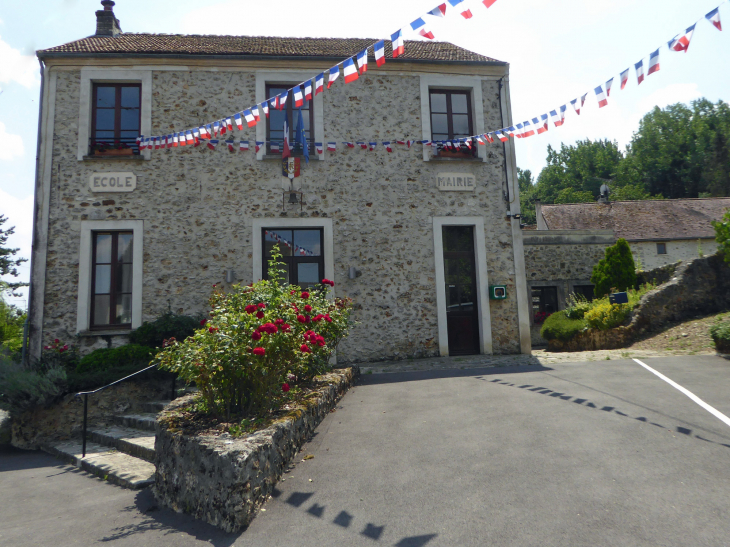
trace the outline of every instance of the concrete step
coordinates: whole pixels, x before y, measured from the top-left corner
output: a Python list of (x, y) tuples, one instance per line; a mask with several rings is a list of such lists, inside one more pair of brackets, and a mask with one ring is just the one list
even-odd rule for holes
[(42, 446), (43, 450), (71, 464), (112, 483), (131, 489), (141, 489), (154, 483), (155, 468), (154, 464), (93, 442), (87, 442), (86, 457), (82, 459), (82, 447), (81, 442), (70, 441)]
[(88, 440), (90, 440), (101, 445), (117, 449), (119, 451), (148, 461), (154, 464), (155, 454), (155, 435), (149, 431), (142, 430), (121, 426), (111, 426), (113, 427), (101, 428), (89, 432)]
[(157, 416), (157, 412), (146, 413), (132, 414), (113, 416), (113, 422), (117, 425), (154, 432)]
[(143, 410), (147, 413), (158, 413), (164, 410), (171, 401), (165, 400), (167, 401), (152, 401), (143, 403)]

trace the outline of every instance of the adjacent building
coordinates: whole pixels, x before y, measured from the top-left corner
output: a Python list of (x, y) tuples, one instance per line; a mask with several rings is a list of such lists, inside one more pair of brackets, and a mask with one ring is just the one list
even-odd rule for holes
[[(310, 158), (306, 163), (303, 146), (293, 150), (301, 160), (299, 177), (284, 177), (279, 142), (285, 138), (284, 112), (291, 141), (295, 141), (300, 117), (289, 89), (370, 46), (377, 40), (123, 34), (110, 0), (104, 0), (95, 35), (36, 53), (44, 66), (31, 285), (30, 354), (37, 359), (43, 345), (56, 338), (77, 343), (83, 351), (126, 343), (130, 330), (169, 311), (184, 314), (206, 313), (212, 284), (249, 283), (265, 277), (267, 258), (275, 242), (285, 251), (289, 281), (306, 287), (326, 277), (335, 281), (334, 293), (354, 299), (356, 325), (337, 353), (340, 362), (473, 353), (530, 352), (530, 305), (527, 291), (514, 152), (511, 143), (478, 144), (476, 140), (448, 149), (412, 141), (455, 140), (511, 124), (508, 64), (441, 42), (405, 42), (405, 53), (394, 60), (389, 42), (385, 43), (385, 64), (377, 68), (371, 46), (368, 71), (350, 85), (340, 79), (300, 108)], [(273, 110), (254, 127), (234, 128), (232, 152), (222, 141), (213, 151), (207, 145), (140, 150), (138, 136), (166, 135), (219, 120), (283, 93), (290, 97), (284, 110)], [(379, 143), (374, 151), (342, 145), (358, 141)], [(327, 150), (327, 142), (337, 142), (336, 151)], [(392, 141), (392, 153), (381, 145)]]

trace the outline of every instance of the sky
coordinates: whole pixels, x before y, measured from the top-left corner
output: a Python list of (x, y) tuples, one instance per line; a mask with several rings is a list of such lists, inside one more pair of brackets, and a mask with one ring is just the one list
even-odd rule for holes
[[(357, 37), (382, 39), (421, 16), (428, 22), (437, 39), (510, 63), (510, 84), (514, 122), (535, 118), (568, 103), (566, 124), (539, 136), (516, 141), (517, 166), (537, 174), (544, 167), (548, 144), (555, 147), (585, 139), (611, 139), (626, 147), (644, 115), (655, 107), (705, 98), (730, 102), (730, 73), (727, 69), (730, 50), (730, 4), (721, 0), (498, 0), (487, 10), (479, 0), (464, 0), (474, 16), (467, 21), (454, 10), (442, 20), (424, 15), (444, 0), (277, 0), (275, 6), (256, 0), (118, 0), (114, 9), (124, 31), (171, 34), (234, 34), (307, 37)], [(8, 244), (20, 248), (19, 256), (30, 257), (40, 76), (35, 51), (92, 35), (95, 30), (95, 11), (102, 8), (98, 0), (45, 0), (41, 2), (0, 1), (0, 214), (9, 218), (4, 227), (17, 227)], [(646, 67), (650, 53), (660, 47), (661, 69), (637, 86), (633, 65), (643, 58)], [(699, 19), (688, 53), (669, 52), (667, 42)], [(608, 106), (599, 110), (592, 89), (616, 77)], [(723, 2), (719, 10), (727, 28), (719, 33), (703, 16)], [(580, 117), (571, 111), (569, 101), (590, 91)], [(618, 74), (631, 66), (629, 82), (624, 91), (619, 90)], [(21, 307), (26, 307), (26, 295), (8, 300)], [(21, 267), (22, 279), (28, 281), (30, 269), (28, 262)]]

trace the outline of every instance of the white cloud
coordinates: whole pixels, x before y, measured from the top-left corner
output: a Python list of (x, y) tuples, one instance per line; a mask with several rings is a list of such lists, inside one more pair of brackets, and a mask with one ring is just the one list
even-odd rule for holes
[[(15, 227), (14, 233), (8, 238), (7, 247), (20, 249), (15, 256), (29, 259), (31, 252), (33, 221), (33, 211), (34, 199), (32, 195), (22, 198), (18, 198), (0, 189), (0, 214), (8, 219), (1, 228), (5, 229)], [(4, 279), (8, 281), (16, 281), (28, 282), (30, 277), (30, 261), (22, 264), (18, 269), (19, 277), (15, 278), (9, 276)], [(10, 297), (4, 294), (5, 300), (20, 307), (25, 307), (27, 298), (27, 288), (23, 288), (20, 297)]]
[(39, 83), (38, 66), (39, 66), (34, 56), (28, 55), (22, 55), (20, 51), (11, 47), (11, 46), (0, 38), (0, 83), (7, 83), (16, 82), (28, 88), (33, 88)]
[(24, 155), (24, 147), (22, 137), (18, 135), (7, 133), (5, 125), (0, 121), (0, 160), (11, 160), (15, 157), (20, 157)]

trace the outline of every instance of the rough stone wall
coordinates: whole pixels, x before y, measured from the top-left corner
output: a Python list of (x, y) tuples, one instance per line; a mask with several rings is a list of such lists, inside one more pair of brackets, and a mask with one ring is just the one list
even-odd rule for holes
[(177, 400), (158, 417), (155, 446), (156, 466), (154, 493), (159, 502), (178, 511), (183, 511), (229, 532), (235, 532), (248, 526), (274, 488), (286, 467), (315, 429), (359, 376), (359, 368), (338, 369), (322, 378), (326, 384), (315, 399), (311, 399), (306, 410), (298, 410), (266, 429), (234, 440), (228, 433), (219, 436), (209, 435), (183, 435), (173, 426), (176, 409), (190, 402), (191, 395)]
[[(152, 320), (169, 309), (179, 313), (194, 314), (206, 311), (212, 284), (222, 282), (226, 269), (234, 269), (242, 283), (252, 282), (252, 219), (268, 217), (274, 227), (282, 209), (280, 160), (255, 160), (255, 153), (229, 152), (222, 145), (214, 152), (204, 146), (153, 152), (150, 162), (125, 159), (77, 161), (80, 73), (71, 70), (58, 72), (43, 333), (43, 344), (56, 337), (68, 342), (75, 334), (81, 220), (144, 219), (144, 257), (143, 320)], [(423, 162), (420, 144), (409, 150), (400, 145), (393, 154), (349, 149), (326, 155), (326, 161), (311, 160), (297, 180), (305, 193), (304, 218), (330, 218), (334, 220), (336, 296), (350, 296), (356, 301), (355, 328), (338, 350), (339, 362), (366, 361), (438, 354), (432, 216), (484, 216), (489, 284), (506, 284), (510, 299), (490, 302), (495, 353), (519, 353), (519, 342), (512, 238), (503, 193), (505, 172), (502, 143), (486, 146), (487, 161)], [(422, 138), (419, 76), (370, 72), (353, 85), (336, 84), (324, 94), (325, 140)], [(152, 134), (165, 134), (227, 115), (255, 102), (255, 76), (253, 72), (175, 71), (153, 71)], [(138, 176), (137, 189), (132, 193), (92, 194), (87, 186), (90, 173), (131, 170)], [(436, 187), (437, 172), (469, 172), (478, 178), (475, 193), (441, 193)], [(500, 125), (497, 81), (485, 80), (482, 85), (485, 127)], [(83, 337), (82, 353), (97, 347), (123, 344), (126, 337)], [(354, 264), (363, 276), (349, 281), (346, 270)], [(255, 127), (233, 134), (255, 141)]]
[(653, 269), (680, 261), (686, 261), (700, 257), (700, 252), (705, 256), (709, 256), (715, 253), (718, 247), (715, 239), (700, 239), (696, 240), (683, 240), (669, 241), (661, 242), (666, 244), (666, 254), (661, 255), (657, 254), (657, 242), (650, 241), (644, 242), (629, 242), (635, 262), (640, 263), (642, 269), (647, 270)]
[(577, 244), (555, 245), (531, 245), (525, 244), (525, 263), (528, 283), (532, 281), (571, 280), (581, 280), (586, 281), (590, 280), (593, 268), (605, 255), (606, 244)]

